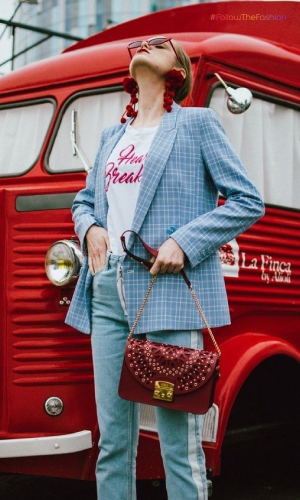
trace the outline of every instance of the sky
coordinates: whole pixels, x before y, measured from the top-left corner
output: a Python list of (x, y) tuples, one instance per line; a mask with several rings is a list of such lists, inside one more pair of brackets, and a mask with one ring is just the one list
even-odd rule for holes
[[(0, 40), (0, 64), (5, 60), (11, 57), (12, 49), (12, 38), (10, 34), (10, 28), (7, 27), (4, 34)], [(17, 4), (16, 0), (0, 0), (0, 19), (10, 19), (14, 11)], [(0, 66), (0, 75), (6, 73), (10, 71), (10, 62), (4, 66)], [(0, 26), (0, 37), (6, 25), (1, 23)]]

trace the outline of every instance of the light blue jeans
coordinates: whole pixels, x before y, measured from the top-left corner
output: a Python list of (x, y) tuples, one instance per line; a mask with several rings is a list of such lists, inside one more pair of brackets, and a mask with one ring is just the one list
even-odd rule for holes
[[(92, 348), (94, 368), (96, 400), (100, 433), (100, 452), (96, 469), (98, 500), (136, 500), (136, 461), (139, 427), (139, 404), (123, 400), (118, 395), (118, 388), (126, 341), (129, 331), (125, 301), (122, 288), (122, 258), (108, 253), (106, 265), (97, 272), (93, 279), (92, 318)], [(201, 444), (202, 416), (156, 407), (156, 417), (161, 450), (166, 476), (166, 486), (169, 500), (207, 500), (207, 489), (205, 459)], [(169, 331), (161, 332), (147, 333), (147, 339), (195, 348), (202, 348), (202, 331)]]

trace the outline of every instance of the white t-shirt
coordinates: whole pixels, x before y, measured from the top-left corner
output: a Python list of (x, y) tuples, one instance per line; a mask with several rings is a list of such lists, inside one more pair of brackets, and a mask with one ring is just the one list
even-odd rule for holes
[(107, 221), (110, 244), (110, 248), (113, 254), (122, 255), (123, 251), (121, 244), (120, 237), (125, 230), (130, 230), (131, 228), (143, 173), (144, 163), (150, 148), (153, 139), (158, 127), (144, 128), (140, 128), (136, 129), (129, 125), (109, 157), (105, 172), (106, 182), (106, 191), (109, 208)]

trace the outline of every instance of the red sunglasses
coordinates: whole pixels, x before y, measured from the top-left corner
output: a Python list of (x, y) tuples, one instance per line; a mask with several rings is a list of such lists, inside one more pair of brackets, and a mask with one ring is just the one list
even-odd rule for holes
[[(171, 38), (163, 37), (157, 37), (146, 40), (146, 41), (148, 45), (161, 45), (167, 42), (169, 42), (179, 62), (180, 62), (180, 60), (177, 53)], [(132, 55), (131, 50), (134, 49), (141, 47), (144, 42), (145, 41), (135, 41), (128, 44), (128, 51), (130, 55), (131, 60), (132, 59)]]

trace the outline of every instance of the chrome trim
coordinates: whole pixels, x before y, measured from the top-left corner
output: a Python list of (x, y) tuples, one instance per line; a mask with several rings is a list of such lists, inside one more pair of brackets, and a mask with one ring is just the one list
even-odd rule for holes
[(18, 196), (16, 199), (16, 210), (19, 212), (41, 211), (48, 210), (69, 209), (71, 208), (75, 197), (77, 193), (53, 193), (55, 194), (36, 195), (32, 195)]

